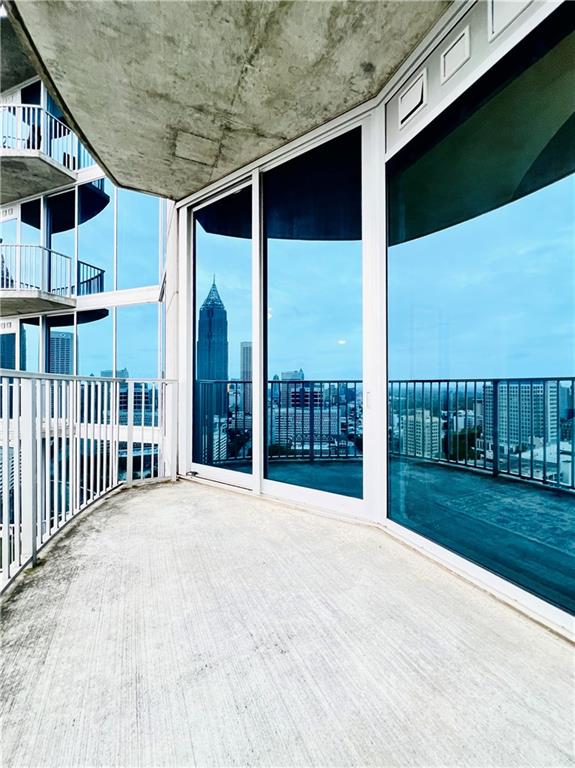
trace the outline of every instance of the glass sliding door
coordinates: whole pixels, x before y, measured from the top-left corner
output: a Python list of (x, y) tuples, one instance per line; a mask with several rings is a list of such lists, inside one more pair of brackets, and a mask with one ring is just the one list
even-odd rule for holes
[(193, 464), (250, 474), (252, 470), (252, 223), (252, 192), (249, 186), (194, 211), (193, 273), (194, 289), (194, 381), (193, 404)]
[(357, 128), (263, 174), (263, 197), (266, 309), (265, 451), (265, 478), (280, 482), (360, 498), (362, 494), (363, 389), (362, 384), (362, 249), (361, 194), (361, 128)]
[(549, 19), (388, 163), (388, 358), (389, 518), (565, 609), (575, 611), (574, 415), (575, 411), (575, 155), (573, 149), (575, 93), (569, 64), (575, 55), (574, 21), (559, 13)]

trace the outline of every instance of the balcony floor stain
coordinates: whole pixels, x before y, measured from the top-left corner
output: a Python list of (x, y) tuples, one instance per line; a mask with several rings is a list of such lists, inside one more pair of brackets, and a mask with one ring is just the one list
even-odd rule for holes
[(143, 487), (117, 494), (89, 513), (55, 543), (41, 567), (31, 572), (3, 604), (2, 766), (20, 766), (342, 766), (565, 766), (573, 764), (572, 715), (575, 699), (573, 650), (570, 644), (377, 529), (341, 522), (236, 493), (191, 482)]

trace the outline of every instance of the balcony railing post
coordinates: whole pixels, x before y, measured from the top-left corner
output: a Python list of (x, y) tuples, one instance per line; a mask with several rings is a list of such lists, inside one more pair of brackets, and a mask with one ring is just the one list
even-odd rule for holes
[[(494, 476), (499, 475), (499, 380), (493, 380), (492, 385), (492, 402), (493, 424), (493, 452), (492, 471)], [(509, 418), (509, 413), (506, 417)]]
[[(314, 407), (314, 383), (313, 380), (310, 384), (309, 396), (310, 400), (309, 407), (309, 441), (310, 445), (309, 452), (309, 458), (310, 462), (314, 462), (314, 445), (315, 435), (314, 414), (315, 416)], [(304, 392), (302, 392), (302, 397), (304, 397)]]
[(22, 542), (25, 554), (29, 555), (32, 564), (36, 563), (37, 547), (37, 458), (36, 451), (37, 445), (36, 426), (36, 381), (32, 379), (21, 379), (21, 386), (22, 428), (21, 433), (22, 506)]
[(133, 483), (133, 436), (134, 414), (134, 382), (129, 380), (127, 387), (127, 396), (128, 400), (127, 407), (127, 435), (126, 474), (126, 486), (131, 487)]

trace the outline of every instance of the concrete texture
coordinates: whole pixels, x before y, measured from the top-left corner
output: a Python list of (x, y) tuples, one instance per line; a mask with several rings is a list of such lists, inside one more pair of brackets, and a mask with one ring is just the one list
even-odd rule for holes
[(36, 290), (22, 290), (0, 289), (0, 317), (29, 314), (37, 312), (42, 312), (74, 308), (76, 305), (76, 298), (61, 297), (47, 292)]
[(573, 764), (572, 717), (574, 703), (573, 650), (568, 643), (381, 532), (365, 526), (339, 522), (231, 492), (183, 482), (123, 492), (89, 514), (65, 537), (61, 538), (45, 560), (5, 602), (3, 619), (2, 766), (15, 766), (337, 766), (565, 766)]
[(41, 194), (73, 182), (76, 178), (75, 174), (58, 165), (39, 150), (26, 150), (0, 149), (0, 172), (1, 176), (0, 193), (0, 204), (4, 205), (30, 196)]
[(18, 33), (34, 41), (37, 66), (49, 77), (73, 126), (107, 172), (118, 183), (178, 200), (375, 95), (450, 4), (449, 0), (402, 2), (288, 0), (284, 2), (244, 0), (177, 2), (170, 0), (77, 3), (58, 0), (18, 0), (6, 3)]
[(36, 76), (36, 72), (30, 60), (28, 53), (22, 46), (12, 27), (8, 18), (0, 16), (0, 93), (8, 90)]

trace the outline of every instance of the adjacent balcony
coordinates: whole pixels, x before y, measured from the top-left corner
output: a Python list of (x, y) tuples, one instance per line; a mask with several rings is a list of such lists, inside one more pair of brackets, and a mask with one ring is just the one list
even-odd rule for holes
[(1, 205), (46, 192), (74, 182), (80, 169), (93, 165), (95, 161), (83, 147), (74, 133), (63, 123), (41, 107), (33, 105), (0, 105), (0, 131), (2, 143), (0, 154), (2, 176)]
[(104, 270), (84, 262), (79, 261), (75, 271), (73, 259), (53, 250), (39, 246), (1, 244), (0, 249), (0, 316), (11, 316), (66, 308), (75, 306), (77, 297), (101, 292), (104, 288)]

